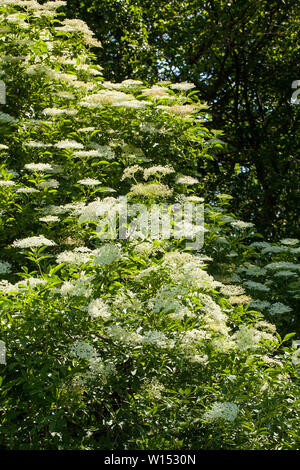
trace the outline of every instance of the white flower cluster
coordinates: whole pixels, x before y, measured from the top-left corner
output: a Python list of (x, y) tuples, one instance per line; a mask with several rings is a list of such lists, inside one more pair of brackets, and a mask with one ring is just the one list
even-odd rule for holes
[(188, 91), (196, 87), (195, 86), (195, 85), (191, 83), (186, 82), (183, 82), (179, 83), (175, 83), (169, 86), (173, 90), (184, 91)]
[(50, 215), (43, 217), (42, 217), (38, 219), (42, 222), (49, 223), (53, 223), (61, 221), (59, 220), (61, 219), (57, 216)]
[(293, 246), (298, 244), (300, 241), (299, 239), (295, 239), (288, 238), (280, 240), (282, 244), (289, 246)]
[(143, 171), (143, 168), (138, 165), (134, 165), (132, 166), (126, 167), (121, 178), (121, 182), (122, 181), (126, 179), (130, 179), (135, 177), (133, 176), (139, 171)]
[(31, 237), (30, 237), (20, 240), (16, 240), (12, 245), (13, 247), (22, 249), (38, 247), (47, 246), (53, 246), (57, 244), (51, 240), (48, 239), (42, 235), (39, 236)]
[(0, 180), (0, 188), (1, 186), (5, 187), (9, 187), (10, 185), (10, 187), (15, 186), (15, 182), (11, 180)]
[(97, 93), (92, 94), (85, 97), (80, 103), (81, 106), (86, 107), (99, 107), (103, 106), (108, 105), (118, 104), (122, 102), (126, 102), (131, 99), (133, 100), (134, 98), (133, 96), (119, 91), (102, 90)]
[(78, 112), (76, 109), (72, 108), (45, 108), (42, 113), (48, 116), (57, 117), (57, 116), (66, 115), (73, 116), (77, 114)]
[(220, 292), (224, 295), (226, 296), (230, 296), (241, 295), (245, 293), (245, 291), (243, 288), (243, 287), (235, 285), (225, 285), (220, 288)]
[(239, 412), (239, 408), (236, 404), (229, 402), (214, 402), (209, 410), (203, 415), (203, 419), (207, 421), (215, 421), (221, 419), (231, 422), (235, 420), (237, 417)]
[(92, 279), (92, 277), (84, 277), (71, 281), (65, 281), (57, 291), (59, 293), (63, 296), (80, 296), (88, 297), (91, 295), (92, 291), (90, 284)]
[(116, 261), (121, 257), (121, 253), (120, 248), (113, 244), (105, 244), (105, 245), (95, 251), (95, 257), (93, 260), (93, 264), (96, 265), (107, 265), (111, 264)]
[(298, 276), (296, 275), (298, 274), (293, 271), (287, 270), (283, 270), (275, 273), (273, 277), (276, 278), (293, 277)]
[(93, 222), (95, 223), (99, 222), (99, 219), (108, 216), (109, 219), (119, 212), (122, 206), (122, 201), (112, 197), (107, 197), (102, 200), (98, 199), (86, 205), (84, 204), (79, 205), (76, 207), (74, 207), (74, 215), (79, 215), (79, 223), (89, 222)]
[(295, 264), (290, 262), (278, 261), (279, 262), (270, 263), (265, 266), (266, 269), (271, 270), (292, 270), (300, 271), (300, 264)]
[(172, 189), (171, 189), (166, 185), (159, 183), (145, 184), (139, 183), (137, 184), (132, 186), (129, 195), (134, 196), (141, 196), (152, 199), (160, 197), (167, 197), (171, 195), (173, 191)]
[(47, 148), (52, 147), (52, 144), (47, 144), (42, 142), (36, 141), (29, 141), (24, 143), (24, 146), (32, 148)]
[(44, 163), (32, 163), (28, 164), (25, 164), (24, 168), (30, 171), (35, 172), (50, 172), (54, 169), (53, 168), (50, 164)]
[(176, 104), (172, 106), (168, 106), (162, 105), (157, 106), (157, 109), (159, 109), (166, 113), (173, 114), (177, 115), (179, 117), (184, 116), (188, 117), (192, 114), (196, 112), (198, 110), (199, 106), (191, 105), (182, 105)]
[(26, 187), (21, 187), (16, 190), (16, 193), (25, 194), (39, 193), (41, 191), (34, 188)]
[(173, 348), (175, 344), (174, 340), (169, 340), (165, 334), (160, 331), (155, 330), (151, 330), (145, 332), (143, 337), (144, 343), (148, 343), (153, 345), (159, 348)]
[(121, 291), (115, 296), (114, 297), (112, 301), (112, 309), (114, 310), (118, 310), (122, 312), (126, 312), (129, 310), (136, 312), (140, 311), (143, 309), (143, 305), (141, 301), (137, 298), (137, 295), (133, 292), (129, 290), (125, 290), (127, 291)]
[(146, 392), (147, 396), (151, 399), (157, 400), (161, 399), (162, 395), (161, 394), (164, 389), (165, 389), (164, 385), (154, 378), (155, 379), (149, 380), (150, 379), (144, 381), (143, 387), (143, 391)]
[(255, 350), (258, 346), (261, 339), (261, 335), (259, 331), (252, 327), (250, 327), (246, 325), (242, 325), (239, 329), (234, 335), (235, 342), (238, 349), (239, 350), (243, 352), (247, 350)]
[(253, 276), (254, 277), (265, 276), (267, 272), (267, 270), (266, 269), (259, 266), (253, 265), (248, 265), (240, 267), (236, 270), (240, 273), (243, 273), (251, 277)]
[(172, 289), (167, 285), (161, 288), (157, 295), (149, 301), (149, 305), (152, 309), (154, 313), (158, 313), (169, 314), (171, 318), (182, 320), (185, 316), (190, 317), (195, 315), (176, 298), (178, 293), (177, 289)]
[(10, 283), (6, 280), (0, 280), (0, 292), (3, 293), (8, 293), (15, 292), (17, 289), (14, 285)]
[(82, 149), (84, 148), (83, 144), (80, 143), (74, 140), (66, 139), (67, 140), (63, 140), (56, 143), (55, 146), (56, 147), (59, 149)]
[(75, 151), (73, 154), (73, 158), (91, 158), (98, 157), (100, 156), (100, 152), (96, 150), (78, 150), (80, 151)]
[(87, 249), (83, 250), (79, 248), (77, 248), (73, 251), (65, 251), (56, 256), (56, 262), (59, 264), (64, 263), (72, 265), (77, 265), (84, 264), (90, 261), (93, 254), (91, 250)]
[(16, 289), (28, 288), (34, 288), (39, 285), (44, 285), (48, 282), (46, 280), (38, 278), (34, 278), (30, 277), (31, 278), (25, 278), (24, 280), (20, 281), (15, 284)]
[(144, 340), (143, 336), (136, 332), (130, 332), (118, 325), (114, 325), (106, 328), (105, 331), (108, 337), (115, 341), (127, 344), (142, 344)]
[(90, 147), (97, 151), (99, 155), (102, 159), (107, 160), (109, 161), (114, 159), (115, 157), (115, 155), (113, 149), (110, 145), (99, 145), (98, 143), (94, 142), (90, 142)]
[(269, 309), (269, 313), (272, 315), (287, 313), (291, 312), (292, 310), (290, 307), (280, 302), (278, 302), (273, 304), (272, 304), (270, 308)]
[(183, 176), (179, 176), (176, 180), (176, 184), (188, 185), (192, 185), (200, 183), (198, 182), (200, 181), (196, 178), (186, 175), (181, 175)]
[(92, 319), (99, 318), (103, 318), (101, 319), (106, 320), (110, 318), (111, 314), (105, 302), (100, 298), (91, 301), (88, 307), (88, 313)]
[(255, 290), (263, 292), (269, 292), (270, 290), (271, 289), (267, 286), (261, 283), (256, 282), (252, 281), (248, 281), (244, 282), (244, 284), (245, 286), (252, 290)]
[(79, 340), (74, 343), (73, 344), (70, 349), (70, 353), (74, 356), (79, 358), (89, 360), (93, 359), (97, 357), (97, 354), (95, 349), (92, 344), (86, 342), (81, 340)]
[(99, 180), (90, 178), (85, 178), (80, 180), (76, 183), (79, 184), (89, 186), (94, 186), (101, 185), (101, 182)]
[(242, 230), (249, 228), (255, 227), (253, 223), (241, 221), (239, 220), (240, 221), (231, 222), (231, 225)]
[(153, 166), (145, 169), (143, 174), (144, 180), (148, 180), (150, 176), (163, 176), (174, 173), (176, 171), (170, 166), (164, 166), (156, 165), (158, 166)]
[(9, 262), (1, 261), (0, 262), (0, 274), (7, 274), (11, 272), (11, 267), (12, 267), (10, 263)]
[(282, 246), (284, 247), (274, 245), (270, 245), (270, 246), (265, 248), (262, 250), (262, 254), (272, 253), (276, 254), (288, 251), (288, 247)]
[(170, 98), (171, 96), (169, 92), (169, 89), (165, 87), (155, 85), (150, 88), (149, 88), (142, 90), (142, 94), (145, 96), (149, 96), (155, 98), (161, 99), (162, 98)]
[(271, 303), (267, 301), (257, 300), (253, 300), (250, 305), (251, 307), (252, 308), (260, 310), (264, 310), (270, 307), (271, 305)]
[(59, 182), (55, 179), (50, 178), (52, 179), (48, 179), (39, 183), (38, 186), (39, 187), (43, 189), (55, 189), (59, 187)]

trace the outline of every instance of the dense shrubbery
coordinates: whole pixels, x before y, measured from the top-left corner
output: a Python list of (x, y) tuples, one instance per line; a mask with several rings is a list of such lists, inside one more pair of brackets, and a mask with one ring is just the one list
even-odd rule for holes
[[(49, 2), (41, 6), (34, 1), (1, 0), (1, 30), (7, 37), (1, 43), (1, 78), (7, 84), (7, 103), (0, 115), (1, 151), (1, 258), (0, 271), (1, 339), (6, 347), (6, 363), (1, 365), (1, 423), (0, 444), (5, 449), (296, 449), (299, 420), (299, 350), (287, 332), (299, 328), (295, 319), (299, 292), (297, 259), (299, 248), (298, 240), (283, 240), (281, 246), (264, 243), (252, 224), (238, 220), (225, 210), (230, 196), (216, 193), (215, 199), (206, 201), (196, 177), (197, 160), (211, 160), (220, 144), (218, 131), (209, 131), (200, 117), (206, 112), (188, 85), (164, 83), (148, 89), (142, 82), (130, 80), (117, 84), (104, 81), (89, 49), (98, 45), (89, 29), (79, 20), (67, 20), (54, 10), (65, 2)], [(200, 251), (188, 251), (185, 239), (153, 240), (136, 231), (136, 239), (106, 241), (99, 237), (99, 223), (118, 211), (123, 199), (119, 196), (127, 196), (129, 201), (146, 205), (191, 202), (205, 205), (205, 243)]]

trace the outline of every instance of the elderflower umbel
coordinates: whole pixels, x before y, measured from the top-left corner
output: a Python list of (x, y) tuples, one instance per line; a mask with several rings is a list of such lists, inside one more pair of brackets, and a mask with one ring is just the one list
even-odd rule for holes
[(190, 185), (198, 184), (199, 182), (200, 181), (196, 178), (190, 176), (184, 175), (177, 177), (176, 182), (177, 184)]
[(281, 240), (280, 241), (281, 243), (285, 245), (291, 246), (295, 245), (299, 243), (299, 240), (298, 239), (294, 239), (289, 238)]
[(269, 310), (269, 313), (272, 315), (287, 313), (291, 312), (292, 310), (290, 307), (280, 302), (279, 302), (272, 304)]
[(4, 262), (6, 261), (2, 262), (0, 260), (0, 274), (6, 274), (11, 272), (11, 264), (8, 262)]
[(42, 217), (38, 219), (42, 222), (49, 223), (59, 222), (60, 220), (60, 218), (56, 216), (50, 215), (43, 217)]
[(239, 329), (234, 335), (237, 347), (240, 351), (245, 351), (249, 349), (252, 350), (256, 349), (261, 338), (261, 337), (258, 331), (254, 328), (250, 327), (246, 325), (242, 325)]
[(43, 181), (38, 184), (39, 187), (45, 189), (55, 189), (59, 187), (59, 182), (55, 179), (48, 179), (44, 181)]
[(228, 296), (232, 296), (241, 295), (245, 293), (245, 291), (241, 286), (233, 285), (227, 285), (221, 287), (220, 292), (224, 295)]
[(254, 224), (252, 223), (241, 221), (234, 221), (236, 222), (232, 222), (231, 225), (235, 227), (240, 229), (244, 229), (254, 227)]
[(86, 277), (84, 278), (80, 278), (75, 280), (71, 282), (69, 281), (65, 281), (62, 285), (59, 292), (64, 296), (83, 296), (88, 297), (90, 296), (92, 292), (91, 285), (91, 277)]
[(56, 143), (55, 146), (56, 147), (60, 149), (83, 149), (84, 146), (80, 143), (76, 141), (67, 139), (68, 140), (63, 140)]
[(25, 165), (24, 168), (30, 171), (37, 172), (43, 172), (52, 171), (53, 167), (49, 164), (41, 163), (31, 163)]
[(90, 257), (88, 253), (80, 252), (79, 251), (75, 249), (74, 251), (65, 251), (59, 254), (56, 258), (56, 262), (59, 264), (64, 263), (72, 265), (77, 265), (84, 264), (90, 261)]
[(148, 168), (145, 169), (143, 174), (144, 180), (149, 180), (147, 179), (151, 176), (164, 176), (168, 174), (174, 173), (176, 171), (170, 166), (161, 166), (157, 165), (159, 166), (155, 166)]
[(250, 289), (259, 291), (263, 292), (267, 292), (270, 291), (270, 288), (265, 285), (264, 284), (252, 281), (248, 281), (244, 282), (244, 285)]
[(108, 307), (104, 301), (100, 298), (96, 299), (95, 299), (89, 304), (88, 309), (88, 314), (89, 314), (91, 318), (101, 318), (105, 320), (109, 318), (110, 318), (111, 314), (108, 309)]
[(74, 356), (79, 358), (89, 360), (94, 358), (98, 356), (95, 349), (92, 344), (88, 343), (84, 341), (79, 340), (74, 343), (73, 344), (70, 349), (70, 353)]
[(122, 181), (128, 178), (134, 178), (135, 173), (136, 173), (139, 171), (143, 171), (143, 168), (138, 165), (132, 165), (134, 166), (130, 166), (125, 169), (121, 178), (121, 182)]
[(0, 187), (2, 186), (4, 187), (15, 186), (15, 182), (10, 180), (0, 180)]
[(231, 422), (235, 420), (237, 416), (239, 411), (239, 407), (233, 403), (229, 402), (214, 402), (211, 407), (203, 416), (204, 419), (208, 421), (214, 421), (220, 419)]
[(175, 83), (171, 85), (170, 86), (171, 89), (181, 91), (187, 91), (192, 89), (196, 87), (195, 86), (193, 83), (184, 82), (180, 82), (182, 83)]
[(12, 245), (13, 247), (22, 249), (29, 248), (47, 246), (53, 246), (57, 244), (51, 240), (48, 239), (42, 235), (39, 236), (31, 237), (30, 237), (23, 239), (14, 241)]
[(99, 180), (90, 178), (87, 178), (80, 180), (76, 183), (83, 185), (90, 186), (94, 186), (101, 185), (101, 182)]
[(100, 248), (95, 251), (96, 255), (93, 262), (96, 265), (108, 265), (114, 262), (120, 258), (121, 254), (120, 249), (116, 246), (112, 244), (106, 244)]
[(251, 302), (250, 307), (255, 309), (262, 310), (269, 308), (271, 306), (270, 302), (267, 301), (255, 300)]
[(166, 197), (171, 195), (172, 193), (172, 189), (171, 189), (166, 185), (164, 185), (159, 183), (149, 184), (142, 184), (140, 183), (132, 186), (130, 191), (130, 195), (135, 196), (142, 196), (150, 198), (161, 197)]

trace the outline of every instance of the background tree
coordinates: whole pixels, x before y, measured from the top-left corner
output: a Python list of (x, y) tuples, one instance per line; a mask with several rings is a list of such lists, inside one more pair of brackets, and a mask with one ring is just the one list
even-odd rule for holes
[(297, 157), (299, 106), (291, 104), (292, 82), (299, 77), (299, 2), (292, 0), (276, 1), (238, 0), (234, 1), (172, 0), (164, 2), (157, 0), (106, 0), (85, 2), (80, 0), (68, 0), (68, 14), (85, 19), (104, 46), (98, 53), (100, 62), (105, 65), (107, 80), (119, 80), (134, 77), (154, 83), (160, 80), (191, 81), (195, 84), (201, 98), (211, 106), (212, 122), (207, 126), (224, 130), (227, 144), (214, 161), (200, 160), (199, 167), (207, 197), (212, 197), (216, 191), (229, 192), (233, 197), (231, 207), (240, 217), (253, 221), (263, 234), (273, 238), (288, 235), (296, 235), (299, 222), (299, 164)]

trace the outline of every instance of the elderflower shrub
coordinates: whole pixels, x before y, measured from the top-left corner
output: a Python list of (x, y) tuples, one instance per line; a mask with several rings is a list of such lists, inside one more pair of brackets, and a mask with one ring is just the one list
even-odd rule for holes
[[(141, 81), (127, 80), (119, 84), (102, 81), (101, 68), (94, 63), (93, 47), (100, 46), (90, 29), (81, 20), (65, 18), (61, 13), (66, 2), (47, 2), (42, 5), (33, 0), (0, 0), (0, 27), (8, 36), (0, 44), (1, 69), (7, 86), (7, 113), (0, 113), (1, 144), (0, 227), (2, 246), (0, 269), (0, 338), (5, 347), (5, 359), (0, 362), (1, 389), (0, 444), (2, 449), (70, 450), (135, 449), (297, 449), (295, 424), (299, 418), (299, 348), (272, 323), (279, 316), (292, 317), (294, 309), (289, 299), (296, 300), (299, 245), (296, 239), (282, 239), (279, 251), (268, 244), (250, 246), (255, 229), (246, 221), (239, 221), (225, 211), (229, 195), (216, 195), (217, 202), (208, 200), (197, 175), (197, 156), (211, 158), (219, 145), (214, 138), (217, 134), (203, 127), (198, 117), (204, 109), (189, 92), (194, 85), (185, 83), (155, 85), (149, 89)], [(164, 201), (202, 203), (205, 207), (205, 242), (200, 251), (187, 250), (184, 237), (152, 241), (145, 233), (143, 240), (101, 238), (112, 218), (117, 216), (126, 196), (149, 207)], [(158, 212), (161, 221), (165, 220), (161, 208)]]

